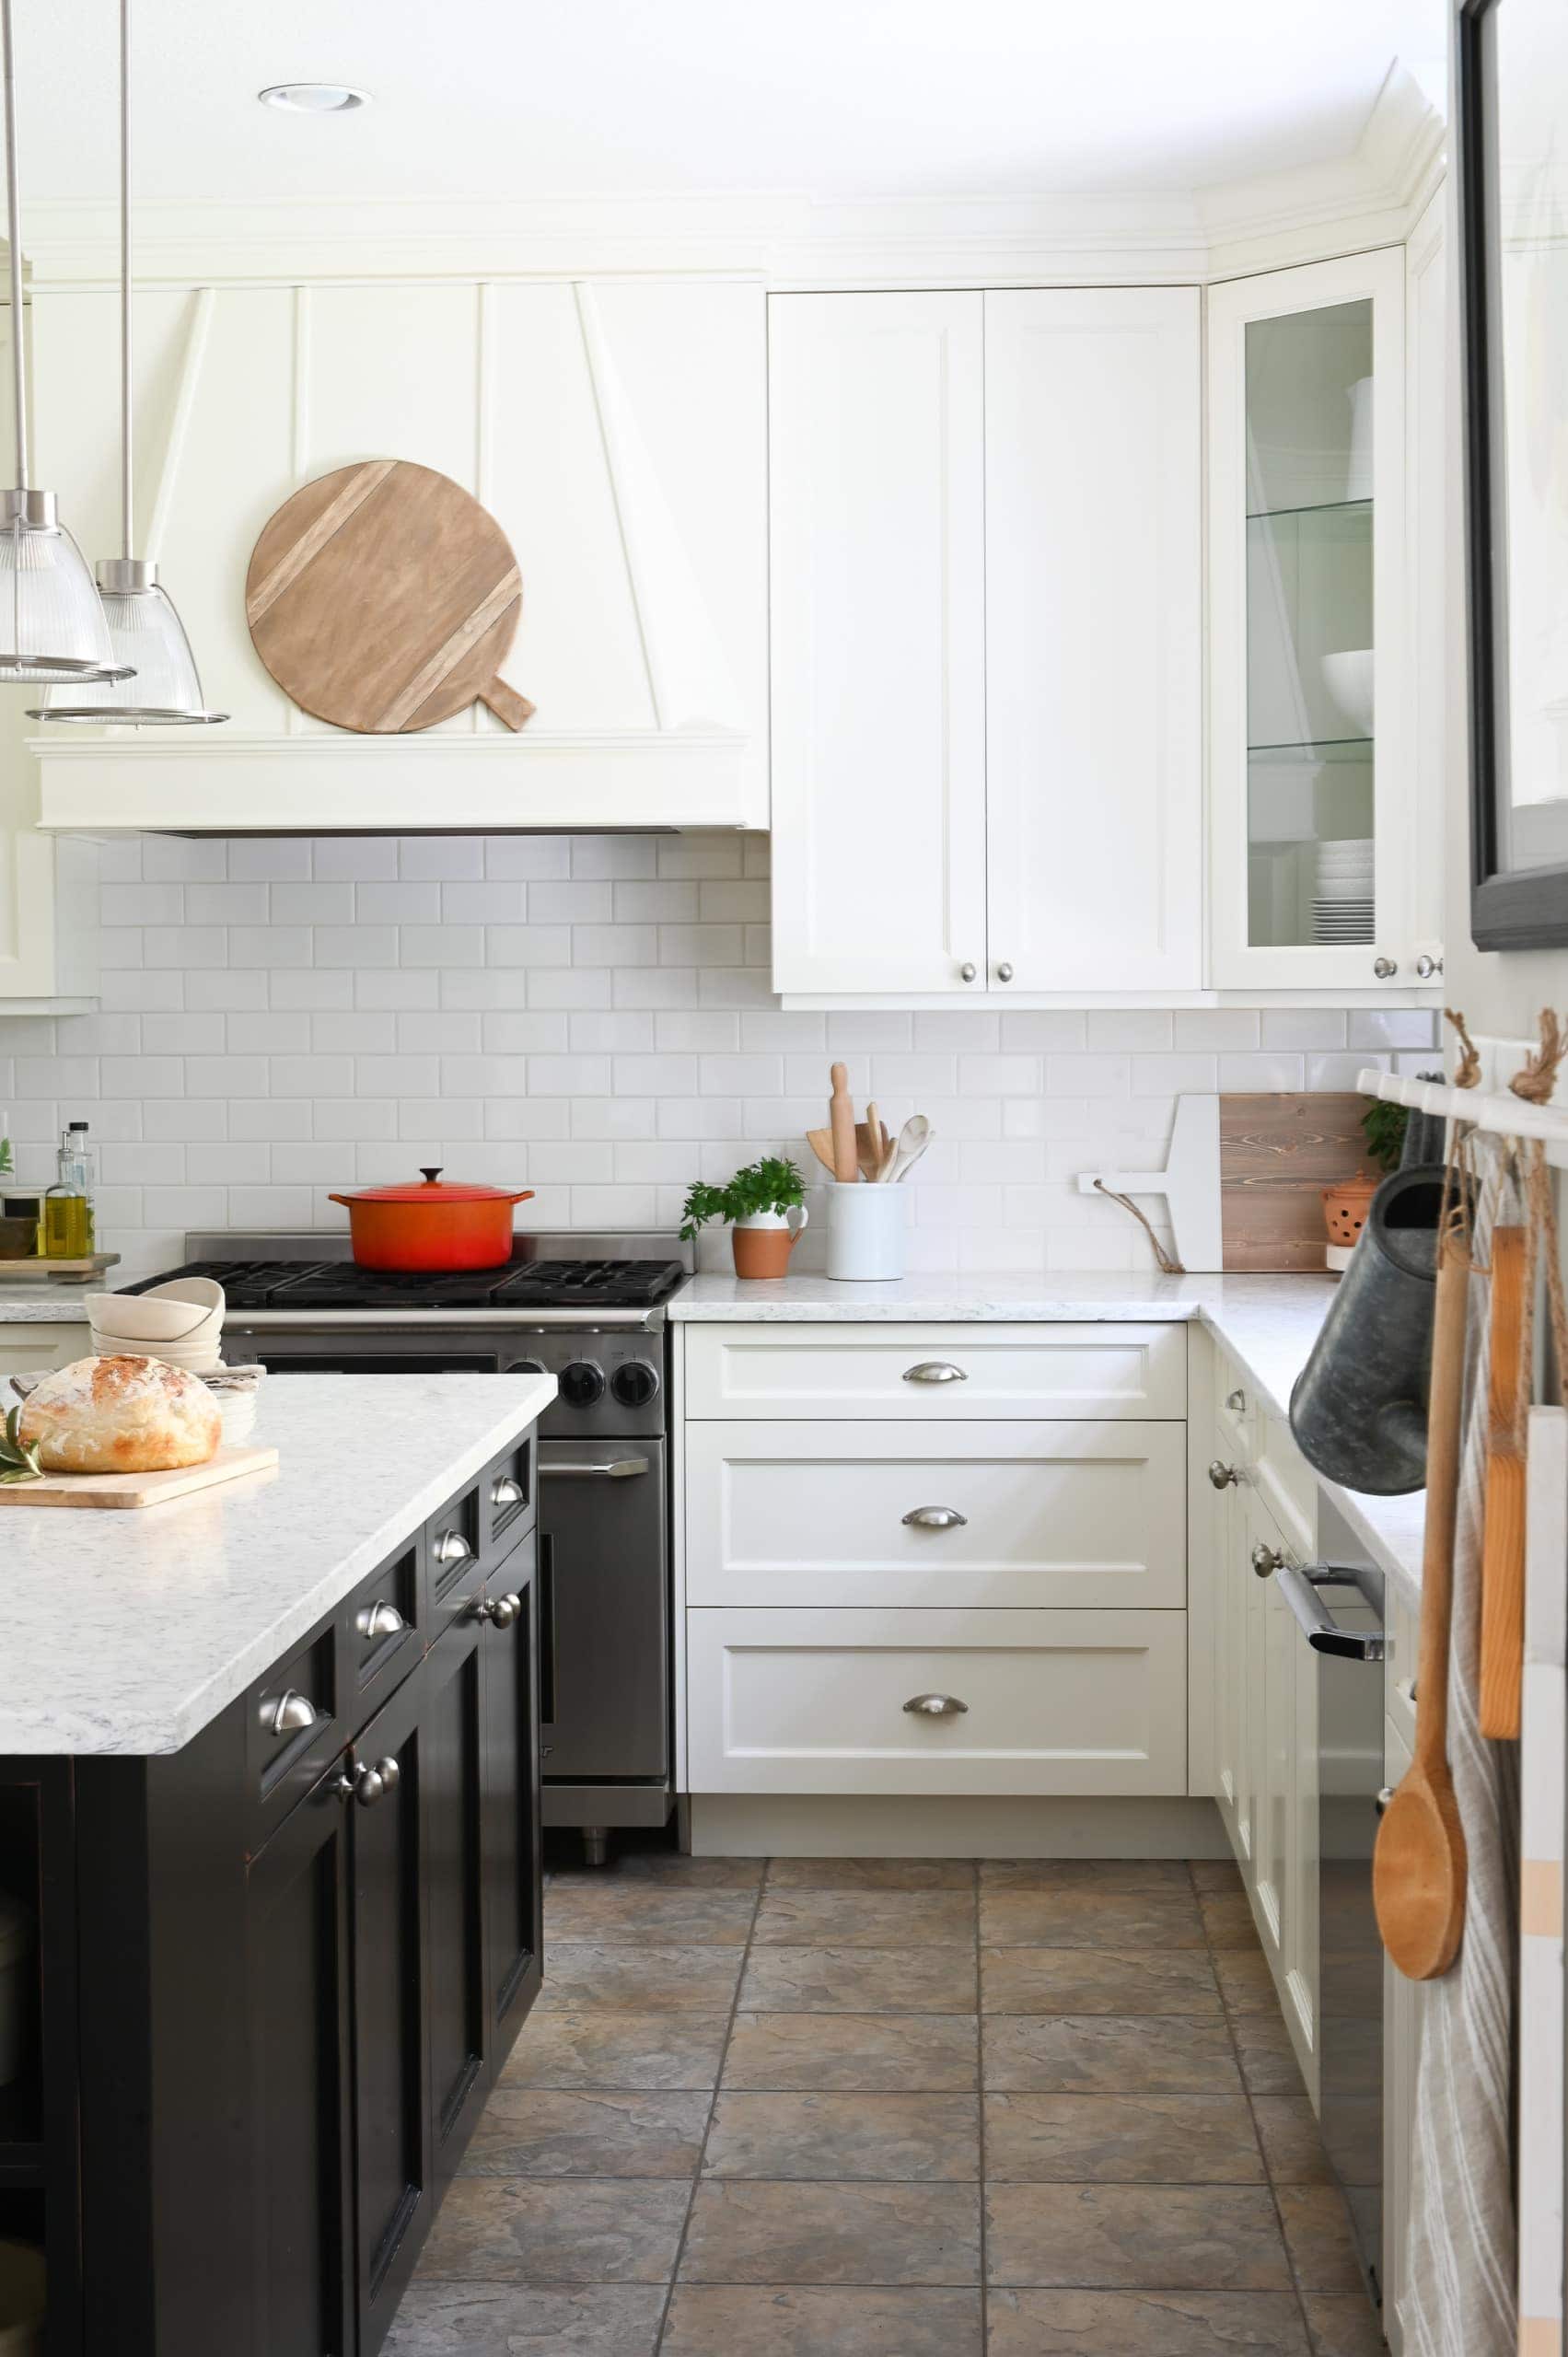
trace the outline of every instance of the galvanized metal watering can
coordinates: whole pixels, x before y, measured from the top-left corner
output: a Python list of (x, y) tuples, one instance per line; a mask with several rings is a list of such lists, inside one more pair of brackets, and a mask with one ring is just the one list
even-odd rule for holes
[(1379, 1187), (1324, 1326), (1291, 1395), (1290, 1420), (1296, 1441), (1314, 1469), (1345, 1487), (1376, 1494), (1398, 1494), (1420, 1489), (1425, 1482), (1427, 1417), (1437, 1243), (1446, 1175), (1440, 1164), (1424, 1164), (1397, 1170)]

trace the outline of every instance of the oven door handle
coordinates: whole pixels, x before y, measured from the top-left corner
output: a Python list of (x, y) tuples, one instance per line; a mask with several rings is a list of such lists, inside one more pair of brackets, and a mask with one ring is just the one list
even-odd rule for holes
[(1340, 1658), (1376, 1663), (1385, 1659), (1386, 1639), (1382, 1631), (1361, 1632), (1341, 1627), (1318, 1594), (1319, 1586), (1339, 1585), (1356, 1585), (1353, 1574), (1330, 1564), (1299, 1567), (1285, 1561), (1278, 1565), (1274, 1574), (1276, 1585), (1314, 1651)]
[(645, 1474), (650, 1469), (650, 1460), (645, 1457), (633, 1457), (598, 1462), (552, 1461), (544, 1457), (541, 1453), (539, 1470), (541, 1479), (568, 1477), (572, 1478), (621, 1480)]

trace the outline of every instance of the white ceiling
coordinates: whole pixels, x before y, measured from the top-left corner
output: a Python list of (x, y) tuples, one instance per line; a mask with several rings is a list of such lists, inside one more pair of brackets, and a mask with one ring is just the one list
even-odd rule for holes
[[(1350, 155), (1394, 58), (1420, 73), (1442, 59), (1446, 0), (136, 0), (137, 196), (147, 199), (527, 197), (774, 192), (831, 199), (1192, 189)], [(98, 199), (114, 187), (114, 0), (16, 0), (26, 193), (41, 199)], [(261, 108), (253, 95), (263, 84), (306, 77), (366, 84), (378, 103), (355, 115), (314, 121)]]

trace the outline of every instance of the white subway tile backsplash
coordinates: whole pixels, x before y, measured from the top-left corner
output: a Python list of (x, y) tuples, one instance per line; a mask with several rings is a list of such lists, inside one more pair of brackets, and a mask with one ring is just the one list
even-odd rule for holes
[[(342, 1226), (331, 1193), (439, 1162), (457, 1174), (535, 1188), (523, 1225), (674, 1224), (692, 1178), (720, 1180), (762, 1153), (790, 1154), (806, 1172), (819, 1226), (827, 1198), (803, 1133), (826, 1122), (830, 1062), (844, 1061), (858, 1107), (873, 1095), (890, 1128), (923, 1110), (936, 1133), (911, 1196), (911, 1269), (1146, 1269), (1148, 1245), (1117, 1208), (1075, 1191), (1083, 1169), (1160, 1164), (1182, 1090), (1347, 1088), (1365, 1062), (1431, 1062), (1434, 1019), (1426, 1013), (1273, 1008), (1031, 1010), (981, 1003), (947, 1009), (784, 1011), (771, 989), (766, 839), (715, 836), (341, 838), (195, 842), (123, 837), (105, 846), (100, 886), (107, 963), (99, 1014), (63, 1019), (0, 1017), (0, 1084), (26, 1184), (47, 1179), (61, 1121), (85, 1114), (103, 1149), (102, 1225), (133, 1270), (178, 1259), (186, 1226)], [(708, 1264), (727, 1265), (727, 1239), (715, 1231), (702, 1245)]]
[[(313, 914), (293, 915), (283, 903), (283, 897), (291, 888), (277, 886), (277, 900), (269, 906), (269, 886), (255, 882), (192, 884), (184, 888), (184, 916), (188, 923), (203, 925), (266, 925), (270, 921), (297, 923), (317, 922)], [(170, 917), (150, 916), (143, 922), (180, 922), (177, 912)], [(313, 888), (307, 885), (291, 888), (308, 894)], [(143, 886), (144, 892), (155, 888)]]
[[(349, 881), (317, 880), (307, 882), (277, 882), (269, 887), (271, 922), (276, 924), (351, 924), (357, 916), (356, 887)], [(230, 885), (222, 888), (230, 892), (243, 888)]]

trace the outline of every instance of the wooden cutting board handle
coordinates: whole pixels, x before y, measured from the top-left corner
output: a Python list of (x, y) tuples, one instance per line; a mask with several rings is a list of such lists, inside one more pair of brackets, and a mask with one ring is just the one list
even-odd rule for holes
[(1518, 1739), (1520, 1731), (1525, 1600), (1526, 1508), (1526, 1460), (1519, 1435), (1520, 1352), (1527, 1265), (1527, 1232), (1522, 1225), (1496, 1226), (1492, 1238), (1489, 1435), (1484, 1515), (1479, 1714), (1481, 1735), (1493, 1739)]
[(1446, 1752), (1453, 1567), (1460, 1452), (1469, 1269), (1463, 1254), (1446, 1239), (1440, 1246), (1435, 1296), (1429, 1412), (1426, 1504), (1417, 1682), (1418, 1699), (1413, 1762), (1391, 1800), (1379, 1826), (1373, 1864), (1374, 1896), (1379, 1930), (1388, 1954), (1400, 1973), (1412, 1980), (1434, 1979), (1448, 1970), (1463, 1930), (1467, 1870), (1466, 1845)]
[(513, 732), (520, 731), (536, 711), (535, 704), (498, 677), (479, 691), (479, 700)]

